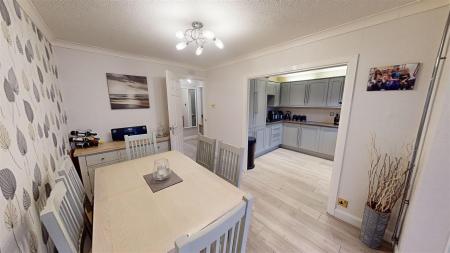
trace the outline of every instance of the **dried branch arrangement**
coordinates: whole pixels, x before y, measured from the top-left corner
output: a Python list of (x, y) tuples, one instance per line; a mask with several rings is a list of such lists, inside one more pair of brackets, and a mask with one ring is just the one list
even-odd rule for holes
[(381, 153), (375, 142), (375, 136), (371, 137), (370, 154), (370, 168), (368, 173), (369, 175), (369, 188), (367, 205), (378, 212), (386, 213), (390, 213), (398, 200), (401, 196), (404, 188), (408, 170), (409, 170), (409, 159), (411, 155), (412, 149), (411, 145), (406, 145), (402, 154), (397, 154)]

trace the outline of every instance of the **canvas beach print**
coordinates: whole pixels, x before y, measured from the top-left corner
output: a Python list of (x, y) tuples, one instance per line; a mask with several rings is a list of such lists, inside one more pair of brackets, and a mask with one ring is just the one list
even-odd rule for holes
[(396, 90), (410, 90), (414, 89), (416, 78), (419, 68), (419, 63), (413, 63), (409, 64), (403, 64), (395, 65), (380, 67), (375, 67), (370, 69), (369, 78), (367, 87), (367, 91), (373, 91)]
[(149, 100), (147, 80), (146, 76), (137, 76), (118, 74), (107, 73), (107, 83), (109, 95), (110, 99), (111, 109), (131, 109), (148, 108), (150, 107)]

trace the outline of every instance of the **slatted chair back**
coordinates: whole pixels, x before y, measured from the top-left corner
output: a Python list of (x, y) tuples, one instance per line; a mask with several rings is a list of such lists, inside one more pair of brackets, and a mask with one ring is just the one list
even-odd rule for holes
[(196, 162), (211, 171), (214, 172), (215, 161), (216, 141), (217, 140), (213, 139), (200, 135), (198, 137), (197, 149), (196, 158)]
[(85, 199), (86, 195), (85, 189), (81, 180), (70, 158), (71, 157), (66, 156), (63, 161), (61, 166), (56, 172), (57, 176), (66, 178), (67, 184), (66, 186), (69, 192), (75, 196), (76, 198), (81, 204), (82, 205)]
[(154, 133), (153, 132), (146, 134), (129, 136), (125, 136), (126, 151), (128, 159), (129, 160), (135, 159), (154, 154), (157, 152), (156, 142), (156, 138)]
[(239, 187), (240, 181), (240, 175), (242, 171), (244, 151), (244, 148), (239, 148), (219, 141), (218, 148), (218, 156), (215, 171), (216, 174), (237, 187)]
[(200, 231), (195, 233), (190, 236), (186, 235), (179, 238), (175, 241), (175, 253), (198, 253), (202, 252), (209, 253), (246, 253), (246, 245), (252, 212), (253, 200), (252, 196), (248, 193), (243, 199), (241, 203), (230, 211)]
[(71, 208), (68, 197), (66, 188), (62, 182), (57, 182), (50, 195), (44, 208), (40, 214), (40, 218), (50, 236), (58, 251), (58, 252), (77, 253), (80, 249), (79, 245), (81, 240), (84, 224), (83, 217), (81, 216)]

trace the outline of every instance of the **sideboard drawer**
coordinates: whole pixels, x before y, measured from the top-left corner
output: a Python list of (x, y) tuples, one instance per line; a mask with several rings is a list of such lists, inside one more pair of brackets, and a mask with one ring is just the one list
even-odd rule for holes
[(94, 155), (86, 156), (86, 165), (88, 166), (97, 165), (105, 163), (108, 163), (116, 161), (120, 161), (120, 157), (117, 151), (113, 151), (115, 152), (108, 152)]

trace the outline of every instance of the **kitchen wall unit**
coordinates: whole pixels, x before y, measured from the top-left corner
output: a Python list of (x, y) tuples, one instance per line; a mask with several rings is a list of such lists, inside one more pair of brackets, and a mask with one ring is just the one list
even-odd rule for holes
[(334, 152), (336, 143), (338, 127), (329, 126), (320, 126), (304, 124), (290, 123), (283, 123), (283, 137), (281, 146), (285, 148), (332, 160), (334, 157)]
[(330, 78), (293, 82), (285, 83), (281, 83), (280, 92), (280, 106), (287, 107), (340, 107), (342, 98), (344, 81), (346, 77), (333, 77), (335, 78)]
[(279, 106), (280, 104), (280, 84), (278, 83), (271, 82), (267, 82), (266, 86), (267, 102), (267, 106), (272, 107)]

